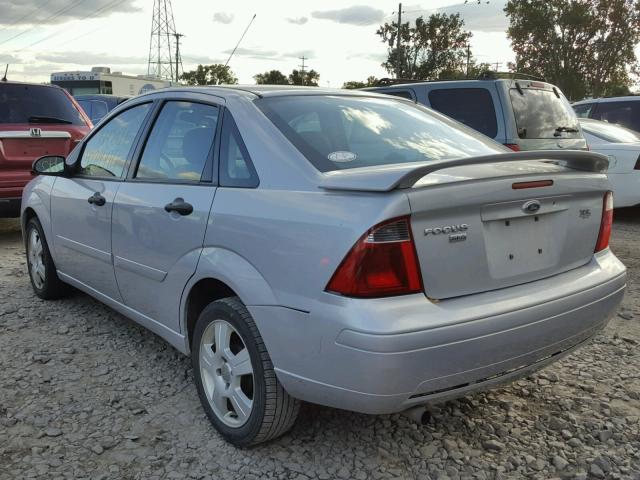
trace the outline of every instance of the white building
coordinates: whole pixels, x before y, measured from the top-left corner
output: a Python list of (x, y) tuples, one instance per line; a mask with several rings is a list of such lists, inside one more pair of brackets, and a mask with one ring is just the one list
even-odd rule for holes
[(119, 96), (134, 96), (152, 90), (168, 87), (177, 84), (171, 81), (162, 79), (152, 76), (141, 75), (137, 76), (125, 75), (120, 72), (111, 72), (109, 67), (94, 67), (89, 71), (77, 71), (57, 72), (51, 74), (51, 83), (66, 89), (73, 95), (106, 94), (111, 94)]

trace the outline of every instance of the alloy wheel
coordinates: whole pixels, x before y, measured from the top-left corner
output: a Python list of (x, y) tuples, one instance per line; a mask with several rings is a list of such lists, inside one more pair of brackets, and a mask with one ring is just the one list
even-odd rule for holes
[(238, 331), (227, 321), (218, 318), (208, 325), (201, 338), (199, 353), (200, 374), (206, 397), (214, 413), (222, 422), (231, 427), (238, 428), (246, 423), (253, 409), (254, 379), (254, 373), (248, 349)]
[(28, 251), (29, 273), (34, 284), (37, 289), (42, 289), (44, 286), (46, 278), (45, 268), (43, 256), (43, 245), (38, 231), (34, 227), (30, 231), (28, 241)]

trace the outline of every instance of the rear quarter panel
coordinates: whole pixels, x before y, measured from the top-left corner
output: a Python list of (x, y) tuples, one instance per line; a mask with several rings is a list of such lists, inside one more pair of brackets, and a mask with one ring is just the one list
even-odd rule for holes
[[(383, 220), (408, 214), (410, 210), (406, 194), (396, 192), (374, 194), (314, 191), (226, 188), (220, 187), (217, 192), (207, 230), (203, 258), (199, 263), (197, 275), (201, 278), (233, 277), (240, 297), (246, 305), (272, 304), (309, 311), (315, 299), (321, 295), (331, 276), (352, 246), (369, 228)], [(243, 272), (255, 271), (264, 279), (264, 284), (251, 277), (243, 277)], [(230, 252), (224, 261), (216, 257), (220, 251)]]

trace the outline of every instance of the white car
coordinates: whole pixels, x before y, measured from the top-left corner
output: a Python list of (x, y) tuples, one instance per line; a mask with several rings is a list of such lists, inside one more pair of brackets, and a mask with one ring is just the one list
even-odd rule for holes
[(610, 161), (608, 175), (614, 190), (614, 203), (616, 208), (640, 205), (640, 133), (614, 124), (597, 120), (581, 118), (580, 123), (585, 138), (591, 150), (608, 156)]

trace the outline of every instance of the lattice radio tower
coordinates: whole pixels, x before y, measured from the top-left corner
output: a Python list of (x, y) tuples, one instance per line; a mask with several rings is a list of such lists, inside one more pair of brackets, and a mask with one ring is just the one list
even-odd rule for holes
[(178, 80), (183, 70), (179, 48), (180, 38), (182, 35), (176, 32), (171, 0), (154, 0), (152, 25), (150, 39), (150, 43), (148, 65), (148, 70), (147, 74), (176, 81)]

